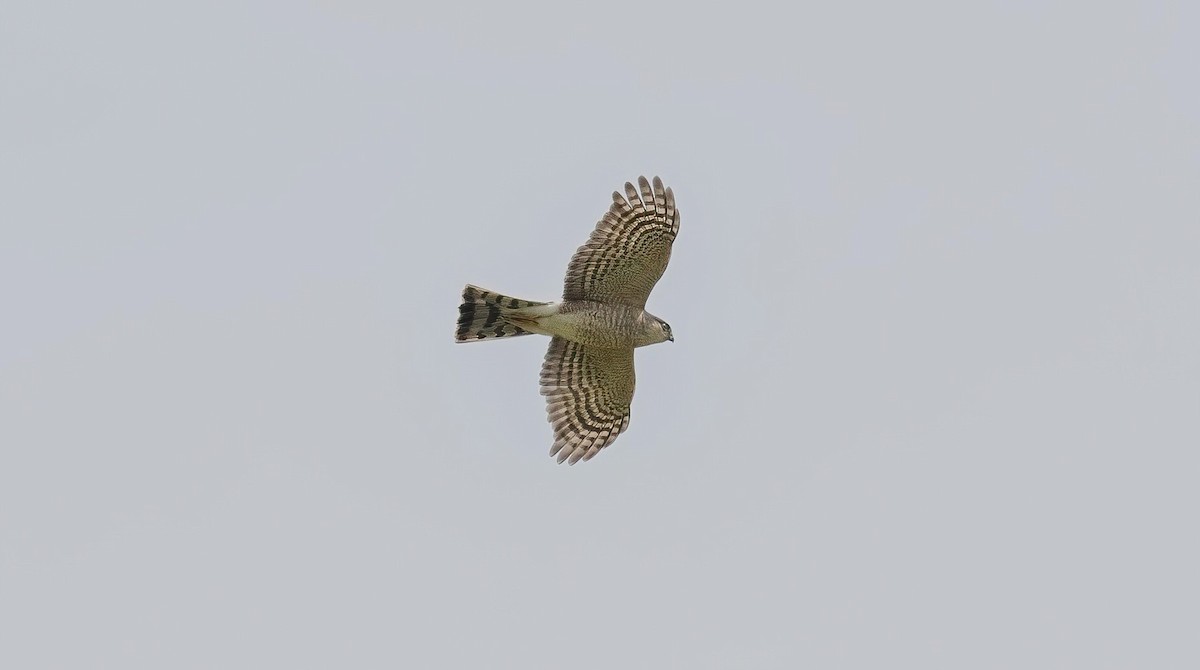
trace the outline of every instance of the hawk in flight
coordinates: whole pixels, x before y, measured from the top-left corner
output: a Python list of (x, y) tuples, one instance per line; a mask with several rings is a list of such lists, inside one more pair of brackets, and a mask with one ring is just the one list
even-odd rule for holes
[(457, 343), (535, 334), (552, 336), (539, 378), (555, 440), (549, 452), (561, 463), (590, 459), (628, 427), (635, 385), (634, 348), (674, 340), (669, 324), (644, 310), (649, 294), (666, 269), (680, 220), (672, 190), (655, 177), (652, 183), (640, 176), (637, 188), (626, 182), (625, 193), (613, 192), (613, 204), (568, 264), (562, 301), (556, 303), (521, 300), (469, 285), (463, 291), (456, 331)]

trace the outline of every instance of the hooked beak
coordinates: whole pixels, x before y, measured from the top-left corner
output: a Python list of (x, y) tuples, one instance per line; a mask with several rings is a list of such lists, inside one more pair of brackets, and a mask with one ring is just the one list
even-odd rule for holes
[(668, 341), (673, 342), (674, 342), (674, 338), (672, 333), (671, 335), (668, 335)]

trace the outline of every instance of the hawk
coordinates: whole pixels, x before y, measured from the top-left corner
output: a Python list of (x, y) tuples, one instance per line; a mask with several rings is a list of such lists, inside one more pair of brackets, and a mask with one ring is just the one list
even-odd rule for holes
[(524, 301), (467, 284), (463, 292), (455, 338), (458, 343), (535, 334), (549, 335), (552, 339), (541, 370), (541, 394), (546, 396), (548, 419), (553, 426), (554, 441), (549, 453), (561, 464), (589, 460), (627, 429), (635, 385), (634, 348), (674, 340), (669, 324), (644, 309), (649, 294), (666, 269), (681, 218), (672, 191), (656, 176), (652, 183), (640, 176), (637, 188), (626, 182), (625, 193), (613, 192), (613, 202), (584, 245), (578, 249), (568, 265), (562, 302)]

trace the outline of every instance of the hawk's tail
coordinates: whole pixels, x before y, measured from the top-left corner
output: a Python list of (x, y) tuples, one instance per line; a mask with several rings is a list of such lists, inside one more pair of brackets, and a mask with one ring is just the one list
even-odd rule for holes
[(530, 334), (530, 332), (509, 321), (506, 316), (514, 310), (548, 303), (536, 302), (518, 299), (488, 291), (474, 285), (467, 285), (463, 291), (455, 336), (456, 342), (465, 342)]

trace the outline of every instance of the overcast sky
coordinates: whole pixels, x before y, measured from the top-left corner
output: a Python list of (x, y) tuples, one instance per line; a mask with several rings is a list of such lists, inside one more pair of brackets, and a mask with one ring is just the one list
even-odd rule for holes
[[(1200, 668), (1200, 532), (1200, 36), (1195, 3), (829, 3), (829, 7), (526, 3), (240, 2), (5, 2), (0, 32), (0, 666), (7, 668)], [(647, 307), (671, 323), (677, 341), (639, 350), (631, 428), (590, 463), (556, 466), (537, 380), (546, 338), (453, 345), (459, 291), (468, 282), (527, 299), (556, 300), (569, 257), (608, 206), (611, 191), (645, 173), (674, 187), (683, 219), (672, 262)]]

